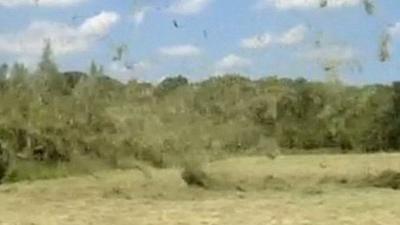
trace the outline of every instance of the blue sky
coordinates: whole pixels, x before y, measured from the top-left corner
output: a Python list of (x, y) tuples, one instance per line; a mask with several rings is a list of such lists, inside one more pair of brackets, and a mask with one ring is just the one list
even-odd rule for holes
[[(364, 9), (363, 0), (328, 0), (327, 7), (319, 8), (320, 0), (111, 0), (37, 0), (0, 0), (0, 62), (23, 62), (33, 69), (37, 63), (45, 38), (52, 41), (57, 62), (63, 70), (86, 70), (91, 60), (103, 65), (109, 75), (122, 80), (134, 79), (157, 81), (166, 76), (182, 74), (194, 80), (203, 79), (213, 75), (235, 72), (255, 78), (271, 75), (290, 77), (302, 76), (311, 79), (324, 79), (326, 74), (322, 68), (327, 65), (336, 65), (340, 74), (345, 81), (356, 84), (382, 82), (400, 80), (400, 0), (374, 0), (375, 12), (369, 16)], [(392, 36), (390, 45), (391, 59), (381, 63), (378, 58), (380, 38), (385, 31)], [(120, 46), (124, 46), (120, 60), (113, 60)], [(174, 21), (178, 23), (178, 29), (174, 25)]]

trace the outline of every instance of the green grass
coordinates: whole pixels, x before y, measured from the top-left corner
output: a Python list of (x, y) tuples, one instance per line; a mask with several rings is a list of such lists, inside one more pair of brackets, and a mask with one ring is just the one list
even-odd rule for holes
[(91, 159), (90, 157), (77, 156), (70, 162), (60, 162), (56, 163), (52, 162), (47, 162), (25, 161), (20, 160), (16, 161), (15, 165), (10, 168), (10, 171), (7, 177), (5, 177), (5, 182), (17, 182), (27, 180), (32, 181), (37, 180), (41, 180), (61, 178), (70, 176), (83, 175), (90, 175), (96, 172), (112, 169), (108, 164), (100, 160)]

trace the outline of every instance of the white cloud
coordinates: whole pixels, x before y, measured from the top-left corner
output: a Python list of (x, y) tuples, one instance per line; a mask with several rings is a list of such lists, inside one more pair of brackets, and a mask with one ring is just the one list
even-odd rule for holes
[(305, 37), (305, 32), (306, 34), (307, 28), (303, 25), (299, 25), (297, 26), (292, 28), (281, 36), (277, 41), (282, 44), (286, 45), (290, 45), (297, 44), (303, 41)]
[(325, 71), (331, 73), (341, 74), (345, 73), (344, 69), (348, 69), (352, 71), (357, 71), (362, 72), (363, 68), (362, 62), (360, 60), (360, 54), (355, 49), (350, 46), (344, 45), (337, 45), (333, 44), (331, 45), (327, 45), (320, 48), (308, 50), (297, 55), (300, 59), (305, 60), (308, 64), (312, 64), (316, 63), (317, 65), (322, 66)]
[(116, 23), (119, 19), (119, 15), (117, 13), (113, 12), (101, 12), (101, 13), (84, 21), (84, 23), (80, 26), (79, 31), (81, 34), (86, 35), (104, 36), (108, 32), (112, 25)]
[(357, 58), (354, 49), (348, 46), (332, 45), (328, 46), (326, 46), (322, 48), (314, 49), (304, 53), (301, 53), (300, 57), (302, 57), (306, 59), (307, 60), (316, 61), (320, 63), (330, 63), (343, 64), (347, 64), (356, 60)]
[(394, 37), (400, 37), (400, 22), (397, 22), (397, 23), (390, 27), (389, 30), (390, 35), (392, 35)]
[(241, 45), (243, 48), (256, 49), (265, 48), (269, 46), (272, 42), (272, 36), (268, 33), (264, 33), (266, 34), (259, 35), (252, 37), (244, 39), (241, 41)]
[(101, 13), (93, 17), (86, 19), (79, 27), (73, 27), (67, 24), (45, 21), (33, 22), (28, 26), (26, 30), (11, 34), (0, 34), (0, 52), (3, 52), (12, 54), (39, 55), (42, 51), (45, 40), (50, 40), (55, 54), (60, 55), (87, 50), (93, 42), (106, 35), (107, 35), (111, 28), (119, 19), (119, 15), (113, 12), (101, 12)]
[(133, 16), (133, 21), (134, 21), (136, 25), (138, 25), (142, 24), (147, 14), (151, 9), (150, 7), (142, 7), (144, 8), (140, 8), (134, 11)]
[(199, 55), (201, 54), (201, 50), (197, 47), (192, 45), (178, 45), (174, 46), (169, 46), (160, 48), (159, 51), (162, 54), (168, 56), (180, 57), (189, 56), (194, 56)]
[(234, 54), (231, 54), (226, 56), (216, 63), (217, 74), (224, 73), (234, 72), (238, 72), (238, 70), (241, 70), (246, 68), (252, 65), (252, 61), (251, 60)]
[[(319, 8), (321, 3), (321, 0), (259, 0), (259, 1), (256, 7), (259, 8), (265, 8), (271, 6), (272, 6), (280, 10), (298, 9), (302, 9)], [(359, 5), (363, 1), (361, 0), (327, 0), (327, 6), (325, 7), (335, 8), (353, 6)]]
[(146, 61), (141, 61), (139, 62), (134, 64), (135, 69), (140, 71), (144, 70), (148, 70), (148, 69), (152, 68), (152, 64), (150, 62)]
[(120, 62), (113, 62), (106, 68), (107, 72), (108, 73), (113, 77), (123, 82), (126, 82), (134, 78), (139, 78), (144, 76), (152, 69), (154, 65), (150, 62), (145, 60), (144, 61), (140, 61), (129, 65), (130, 68), (127, 67), (127, 65)]
[(299, 43), (303, 41), (305, 37), (307, 30), (307, 28), (303, 25), (298, 25), (281, 34), (275, 35), (269, 34), (271, 33), (266, 33), (248, 38), (246, 38), (241, 41), (241, 45), (243, 48), (254, 49), (263, 49), (271, 46), (275, 44), (288, 45), (294, 45)]
[(212, 1), (213, 0), (177, 0), (176, 2), (169, 7), (168, 11), (172, 13), (183, 15), (191, 15), (199, 13), (205, 9)]
[(62, 7), (80, 4), (89, 0), (0, 0), (0, 6), (9, 7), (31, 6), (40, 5), (38, 6), (53, 7)]

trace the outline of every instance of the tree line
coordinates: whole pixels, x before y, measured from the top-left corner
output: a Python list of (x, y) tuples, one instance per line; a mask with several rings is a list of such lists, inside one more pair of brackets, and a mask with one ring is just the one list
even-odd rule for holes
[(35, 71), (30, 71), (22, 64), (16, 63), (11, 66), (4, 64), (0, 67), (0, 149), (16, 161), (25, 160), (39, 162), (70, 162), (79, 154), (104, 161), (117, 168), (122, 159), (130, 157), (161, 167), (179, 164), (186, 154), (203, 154), (213, 158), (236, 154), (261, 154), (278, 149), (294, 153), (313, 152), (322, 149), (334, 153), (355, 152), (400, 151), (400, 82), (359, 86), (346, 85), (338, 80), (323, 82), (307, 80), (303, 78), (291, 79), (272, 76), (255, 80), (236, 74), (212, 77), (200, 82), (191, 82), (183, 76), (171, 76), (156, 84), (132, 80), (124, 84), (107, 76), (101, 67), (93, 63), (87, 72), (60, 72), (52, 57), (51, 48), (49, 44), (44, 50), (41, 61)]

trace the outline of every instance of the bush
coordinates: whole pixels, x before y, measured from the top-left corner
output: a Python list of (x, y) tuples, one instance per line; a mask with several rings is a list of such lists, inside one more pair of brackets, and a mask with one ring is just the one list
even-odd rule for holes
[(0, 183), (1, 183), (5, 180), (6, 180), (9, 175), (11, 168), (13, 162), (11, 161), (13, 160), (11, 154), (9, 150), (4, 147), (3, 143), (0, 143)]

